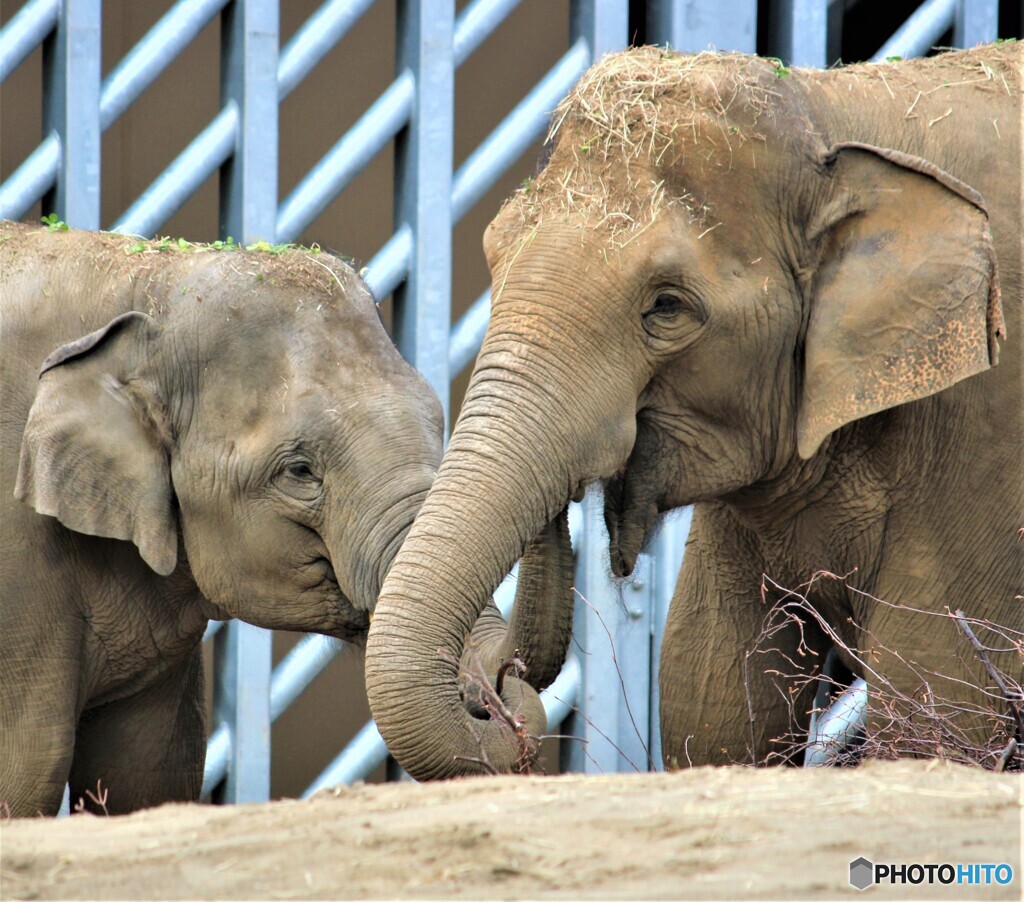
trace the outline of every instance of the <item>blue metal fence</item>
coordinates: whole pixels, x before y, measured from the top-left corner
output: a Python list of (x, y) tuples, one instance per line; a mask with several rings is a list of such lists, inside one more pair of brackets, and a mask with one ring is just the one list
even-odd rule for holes
[[(450, 380), (474, 358), (487, 326), (489, 288), (457, 323), (451, 324), (452, 229), (547, 127), (549, 113), (592, 61), (630, 41), (628, 0), (569, 0), (550, 7), (570, 17), (569, 44), (561, 58), (454, 172), (454, 73), (519, 4), (520, 0), (472, 0), (456, 17), (454, 0), (398, 0), (396, 76), (389, 86), (282, 201), (277, 187), (279, 104), (338, 43), (375, 0), (326, 0), (282, 49), (278, 0), (178, 0), (106, 77), (101, 79), (101, 0), (28, 0), (0, 32), (0, 82), (40, 44), (44, 45), (44, 140), (0, 186), (0, 218), (23, 218), (39, 200), (76, 228), (99, 229), (101, 136), (217, 14), (221, 20), (221, 106), (219, 112), (157, 179), (108, 228), (152, 236), (210, 176), (220, 171), (220, 230), (240, 241), (294, 241), (390, 142), (395, 141), (394, 232), (366, 267), (365, 278), (378, 298), (394, 293), (396, 342), (436, 390), (448, 412)], [(544, 697), (552, 729), (570, 716), (563, 730), (589, 741), (565, 743), (564, 766), (583, 771), (656, 767), (660, 759), (657, 723), (657, 642), (678, 571), (688, 524), (687, 511), (668, 519), (651, 554), (641, 556), (635, 579), (620, 590), (607, 581), (606, 540), (597, 497), (589, 497), (572, 515), (578, 562), (577, 644), (588, 653), (572, 660)], [(271, 723), (340, 650), (341, 642), (317, 636), (305, 637), (272, 672), (270, 633), (234, 622), (208, 630), (217, 644), (215, 727), (208, 749), (204, 794), (223, 782), (222, 798), (231, 801), (262, 800), (269, 796), (269, 740)], [(757, 48), (758, 0), (647, 0), (647, 40), (686, 50), (714, 47), (752, 52)], [(920, 55), (951, 28), (955, 45), (964, 46), (996, 38), (997, 0), (927, 0), (879, 50), (876, 57)], [(822, 66), (834, 61), (837, 19), (845, 0), (778, 0), (771, 4), (771, 52), (796, 65)], [(371, 722), (307, 790), (367, 776), (387, 754)], [(502, 604), (512, 595), (506, 585), (497, 595)]]

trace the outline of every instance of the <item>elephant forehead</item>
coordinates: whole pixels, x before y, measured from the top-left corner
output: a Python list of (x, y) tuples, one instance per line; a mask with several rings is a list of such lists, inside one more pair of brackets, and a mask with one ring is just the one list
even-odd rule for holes
[[(284, 384), (299, 382), (328, 385), (347, 384), (370, 373), (393, 376), (402, 366), (401, 359), (386, 334), (372, 302), (354, 308), (343, 301), (328, 307), (313, 296), (278, 297), (271, 305), (251, 296), (240, 299), (224, 313), (200, 320), (198, 357), (202, 362), (202, 382), (215, 384), (222, 380), (231, 388), (239, 383), (250, 391), (272, 391)], [(187, 345), (195, 341), (194, 325), (186, 322), (177, 332), (177, 343)]]
[(281, 393), (245, 404), (234, 411), (208, 410), (199, 422), (203, 444), (221, 448), (222, 452), (211, 456), (217, 465), (244, 472), (260, 469), (289, 453), (302, 449), (313, 452), (317, 458), (330, 458), (343, 447), (343, 434), (338, 425), (337, 408), (329, 408), (325, 402), (306, 409), (301, 405), (289, 404), (285, 393)]
[[(597, 286), (602, 298), (617, 290), (627, 308), (640, 287), (661, 281), (685, 284), (692, 288), (736, 276), (746, 268), (741, 263), (753, 258), (735, 241), (744, 237), (741, 230), (722, 228), (717, 220), (709, 226), (677, 210), (667, 209), (630, 239), (609, 246), (603, 235), (587, 229), (576, 229), (564, 219), (544, 221), (525, 235), (504, 236), (510, 243), (495, 242), (492, 278), (494, 289), (493, 303), (497, 311), (506, 299), (548, 297), (547, 303), (574, 305)], [(721, 234), (728, 233), (730, 237), (722, 241)]]
[(588, 70), (555, 111), (551, 137), (556, 138), (563, 129), (592, 134), (596, 140), (589, 150), (602, 155), (638, 157), (661, 153), (679, 137), (697, 143), (703, 129), (716, 121), (758, 121), (765, 112), (770, 113), (778, 94), (773, 83), (779, 75), (771, 62), (746, 54), (706, 52), (686, 55), (654, 47), (640, 47), (608, 55)]
[(721, 169), (733, 170), (742, 153), (751, 155), (763, 147), (779, 107), (778, 77), (770, 62), (739, 54), (677, 54), (654, 48), (641, 48), (607, 56), (589, 70), (556, 111), (549, 140), (553, 152), (544, 170), (514, 193), (503, 209), (499, 225), (510, 244), (544, 220), (559, 216), (581, 227), (604, 232), (612, 245), (623, 245), (633, 240), (666, 209), (681, 208), (695, 225), (706, 225), (712, 213), (706, 191), (708, 178)]

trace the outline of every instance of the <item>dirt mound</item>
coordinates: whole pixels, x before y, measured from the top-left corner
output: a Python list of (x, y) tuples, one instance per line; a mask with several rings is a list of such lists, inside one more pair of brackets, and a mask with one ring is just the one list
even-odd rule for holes
[(851, 770), (704, 768), (667, 774), (477, 779), (430, 785), (395, 784), (339, 788), (309, 800), (231, 807), (172, 805), (111, 820), (84, 815), (58, 821), (9, 821), (0, 826), (0, 895), (4, 898), (174, 899), (415, 897), (420, 898), (833, 898), (853, 892), (848, 883), (849, 863), (862, 855), (875, 862), (1010, 863), (1015, 875), (1010, 886), (915, 886), (875, 888), (874, 895), (886, 898), (1020, 898), (1022, 779), (943, 763), (874, 762)]

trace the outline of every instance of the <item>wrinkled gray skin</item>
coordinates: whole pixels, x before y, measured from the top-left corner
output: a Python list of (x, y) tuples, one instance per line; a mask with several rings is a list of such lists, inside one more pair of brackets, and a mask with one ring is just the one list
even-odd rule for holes
[[(311, 631), (362, 642), (382, 580), (436, 472), (442, 451), (442, 414), (435, 395), (392, 346), (365, 286), (345, 264), (327, 254), (130, 250), (136, 239), (5, 225), (0, 229), (0, 299), (2, 314), (2, 531), (0, 557), (0, 806), (16, 815), (57, 812), (67, 780), (75, 801), (101, 781), (111, 813), (199, 795), (206, 740), (200, 641), (208, 619), (240, 618), (263, 627)], [(530, 647), (522, 631), (484, 617), (478, 642), (493, 675), (507, 646)], [(535, 732), (543, 726), (536, 694), (511, 679), (506, 698), (530, 714)], [(531, 605), (524, 603), (517, 622), (529, 626)]]
[(437, 662), (434, 648), (457, 656), (462, 635), (526, 540), (587, 483), (605, 481), (612, 571), (628, 575), (660, 512), (696, 501), (693, 526), (665, 633), (660, 674), (662, 739), (666, 765), (762, 761), (782, 735), (807, 729), (809, 693), (787, 700), (771, 672), (822, 661), (830, 640), (810, 621), (803, 631), (783, 629), (768, 642), (783, 654), (752, 655), (767, 610), (761, 602), (762, 573), (793, 589), (822, 568), (851, 578), (817, 583), (808, 598), (826, 624), (874, 664), (868, 680), (915, 696), (926, 672), (947, 674), (933, 684), (952, 704), (991, 703), (968, 687), (987, 682), (949, 619), (872, 602), (868, 595), (941, 615), (949, 604), (1017, 630), (1024, 628), (1021, 588), (1022, 463), (1020, 201), (1020, 46), (1006, 45), (928, 60), (827, 72), (779, 71), (776, 63), (742, 56), (682, 58), (651, 48), (608, 57), (583, 79), (580, 98), (557, 111), (558, 131), (547, 168), (503, 209), (483, 238), (495, 288), (490, 326), (440, 473), (384, 585), (367, 645), (367, 689), (377, 724), (399, 762), (420, 779), (474, 772), (466, 761), (475, 745), (449, 669)]

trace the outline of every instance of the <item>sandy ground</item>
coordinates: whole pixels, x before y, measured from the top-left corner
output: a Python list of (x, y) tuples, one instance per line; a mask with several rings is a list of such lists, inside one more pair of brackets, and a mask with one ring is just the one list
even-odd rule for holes
[(1010, 887), (873, 887), (867, 898), (1021, 898), (1022, 777), (995, 775), (934, 762), (900, 762), (836, 771), (701, 769), (669, 774), (480, 779), (429, 785), (395, 784), (339, 788), (309, 800), (234, 807), (171, 805), (115, 819), (81, 815), (66, 819), (8, 821), (0, 825), (0, 895), (5, 899), (56, 898), (121, 899), (485, 898), (707, 898), (730, 899), (838, 898), (858, 895), (848, 884), (849, 862), (862, 855), (876, 862), (1007, 862), (1015, 868)]

